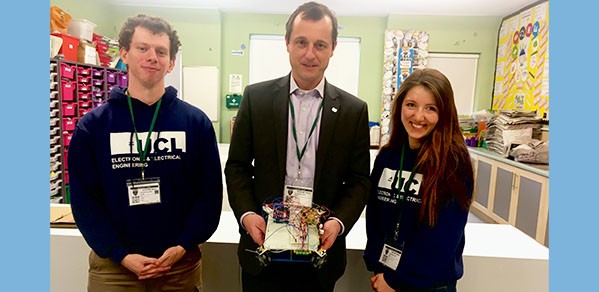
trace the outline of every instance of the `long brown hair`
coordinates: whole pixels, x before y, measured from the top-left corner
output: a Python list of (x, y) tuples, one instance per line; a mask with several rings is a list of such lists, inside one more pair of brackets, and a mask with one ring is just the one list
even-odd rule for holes
[(450, 83), (446, 76), (436, 69), (427, 68), (414, 70), (401, 85), (394, 98), (392, 107), (390, 140), (384, 147), (400, 150), (403, 145), (408, 143), (408, 135), (401, 121), (401, 111), (402, 105), (408, 91), (417, 86), (422, 86), (431, 92), (435, 99), (439, 117), (437, 124), (429, 135), (425, 137), (417, 158), (415, 170), (423, 174), (423, 180), (420, 190), (422, 201), (420, 212), (420, 222), (425, 221), (431, 228), (436, 224), (438, 212), (442, 206), (453, 200), (457, 201), (462, 208), (468, 209), (471, 203), (470, 188), (473, 184), (473, 171), (467, 148), (459, 126), (459, 122), (454, 100), (454, 94)]

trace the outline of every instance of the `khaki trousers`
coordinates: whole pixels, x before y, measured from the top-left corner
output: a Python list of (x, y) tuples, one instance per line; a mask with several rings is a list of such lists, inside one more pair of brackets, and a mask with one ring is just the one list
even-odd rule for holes
[(191, 292), (202, 291), (201, 268), (201, 252), (199, 246), (197, 250), (189, 251), (162, 277), (144, 280), (138, 280), (135, 274), (119, 264), (108, 258), (101, 258), (92, 250), (89, 255), (88, 291), (91, 292), (153, 292), (172, 291)]

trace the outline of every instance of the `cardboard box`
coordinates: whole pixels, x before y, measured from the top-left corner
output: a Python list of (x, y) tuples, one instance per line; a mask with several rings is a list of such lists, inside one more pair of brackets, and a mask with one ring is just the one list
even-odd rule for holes
[(83, 63), (95, 65), (98, 65), (97, 58), (97, 54), (95, 46), (91, 43), (83, 40), (79, 43), (78, 52), (78, 62)]

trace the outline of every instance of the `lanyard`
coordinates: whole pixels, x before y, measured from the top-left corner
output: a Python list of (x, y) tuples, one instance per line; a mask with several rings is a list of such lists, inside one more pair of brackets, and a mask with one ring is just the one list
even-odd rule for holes
[[(403, 188), (404, 196), (401, 195), (402, 183), (397, 190), (398, 198), (398, 202), (399, 214), (396, 225), (394, 231), (393, 237), (395, 242), (397, 242), (403, 211), (403, 202), (407, 193), (408, 193), (409, 187), (415, 175), (415, 167), (413, 167), (412, 171), (407, 181), (403, 184)], [(402, 149), (399, 169), (396, 173), (392, 185), (392, 189), (395, 188), (396, 183), (401, 180), (402, 176), (404, 157), (406, 147), (404, 142)]]
[(301, 169), (301, 160), (304, 154), (308, 143), (314, 131), (321, 113), (322, 109), (324, 105), (324, 97), (321, 102), (316, 116), (308, 136), (300, 153), (300, 151), (298, 146), (296, 129), (295, 122), (295, 118), (293, 102), (289, 99), (289, 107), (291, 112), (292, 122), (292, 132), (296, 147), (296, 152), (298, 160), (298, 179), (301, 174), (300, 167)]
[(137, 147), (138, 152), (140, 156), (141, 168), (141, 177), (143, 181), (145, 177), (145, 160), (149, 147), (151, 134), (153, 130), (161, 104), (162, 98), (159, 99), (147, 134), (145, 145), (145, 150), (143, 150), (138, 136), (138, 132), (136, 128), (131, 98), (127, 90), (127, 98), (129, 109), (131, 116), (133, 124)]

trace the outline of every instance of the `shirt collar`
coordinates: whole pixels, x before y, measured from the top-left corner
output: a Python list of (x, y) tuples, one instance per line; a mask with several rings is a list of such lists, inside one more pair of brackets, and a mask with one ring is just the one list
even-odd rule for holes
[[(307, 92), (311, 92), (312, 90), (310, 90), (306, 91), (299, 88), (295, 81), (293, 77), (291, 75), (290, 80), (290, 90), (289, 94), (293, 94), (296, 90), (301, 91)], [(317, 86), (313, 90), (316, 90), (319, 94), (320, 95), (315, 97), (324, 97), (324, 88), (325, 78), (323, 77)]]

